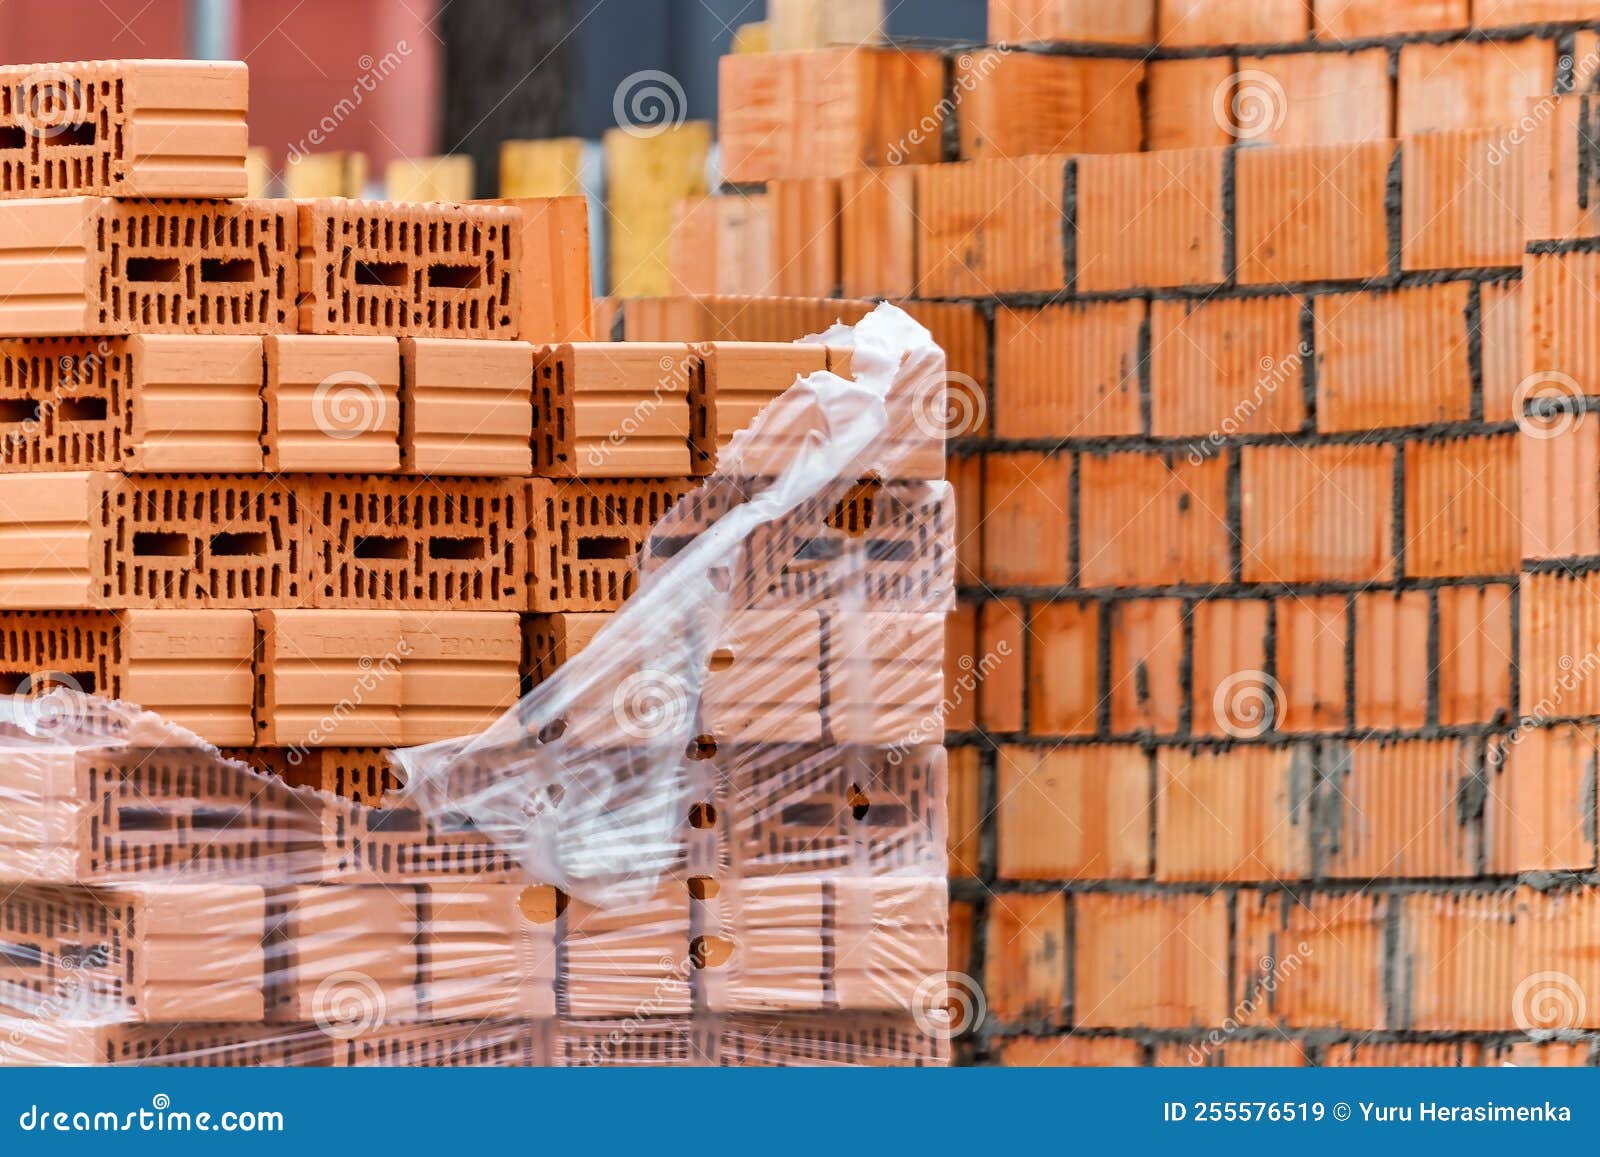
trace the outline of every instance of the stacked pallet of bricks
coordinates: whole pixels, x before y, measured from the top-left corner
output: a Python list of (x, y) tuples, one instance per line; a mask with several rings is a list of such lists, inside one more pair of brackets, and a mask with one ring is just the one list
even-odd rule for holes
[[(7, 1063), (313, 1064), (938, 1063), (949, 1053), (938, 1014), (914, 1003), (945, 957), (945, 753), (852, 701), (858, 666), (904, 675), (898, 726), (937, 715), (944, 604), (954, 589), (952, 505), (937, 452), (918, 483), (876, 483), (767, 546), (775, 592), (795, 592), (834, 557), (925, 575), (923, 612), (902, 614), (891, 590), (872, 607), (875, 649), (852, 651), (862, 621), (795, 602), (733, 621), (708, 684), (680, 862), (648, 901), (612, 909), (537, 883), (465, 813), (424, 810), (397, 788), (390, 751), (482, 732), (592, 640), (632, 591), (652, 526), (717, 468), (719, 449), (801, 373), (848, 368), (849, 350), (742, 343), (619, 346), (591, 341), (582, 200), (471, 204), (245, 200), (244, 65), (121, 60), (0, 71), (0, 666), (9, 713), (48, 741), (0, 735), (0, 1059)], [(791, 711), (769, 720), (755, 707), (758, 677), (786, 690)], [(79, 698), (50, 695), (59, 688), (138, 704), (167, 723)]]
[[(793, 336), (783, 326), (887, 298), (976, 317), (965, 407), (950, 413), (962, 606), (951, 624), (949, 687), (953, 971), (969, 975), (988, 1007), (962, 1048), (971, 1059), (1008, 1064), (1594, 1064), (1600, 981), (1594, 967), (1596, 633), (1591, 606), (1597, 539), (1598, 272), (1600, 5), (1569, 0), (1455, 0), (1451, 2), (1156, 0), (1124, 4), (991, 0), (990, 47), (935, 56), (861, 49), (723, 60), (721, 136), (729, 187), (680, 211), (680, 279), (695, 296), (616, 304), (619, 329), (635, 340), (690, 323), (704, 339)], [(904, 103), (874, 100), (893, 76)]]

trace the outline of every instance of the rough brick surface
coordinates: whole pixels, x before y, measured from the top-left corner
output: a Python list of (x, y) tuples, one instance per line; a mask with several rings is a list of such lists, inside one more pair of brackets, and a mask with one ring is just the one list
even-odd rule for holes
[(1228, 898), (1220, 893), (1209, 896), (1182, 894), (1141, 895), (1085, 893), (1074, 896), (1074, 1025), (1085, 1027), (1183, 1028), (1220, 1023), (1229, 1013)]
[(917, 182), (917, 293), (923, 297), (989, 296), (1001, 293), (1058, 290), (1066, 284), (1061, 219), (1064, 208), (1066, 161), (1051, 156), (984, 160), (970, 164), (927, 167), (919, 170)]
[(687, 345), (636, 343), (580, 343), (540, 348), (534, 359), (534, 472), (546, 476), (643, 478), (688, 475), (691, 471), (690, 379), (695, 362)]
[(35, 65), (10, 65), (0, 70), (0, 131), (9, 141), (0, 162), (0, 197), (102, 195), (132, 198), (226, 198), (247, 196), (246, 166), (248, 69), (240, 62), (172, 60), (122, 60)]
[(527, 343), (456, 339), (407, 338), (401, 340), (401, 463), (405, 473), (439, 476), (522, 476), (532, 472), (534, 348)]
[(1062, 153), (1118, 153), (1139, 151), (1142, 133), (1139, 93), (1146, 66), (1137, 60), (983, 51), (959, 56), (953, 82), (962, 94), (959, 118), (961, 156), (965, 159)]
[(1257, 446), (1244, 448), (1241, 457), (1242, 562), (1245, 582), (1372, 581), (1393, 576), (1392, 505), (1395, 454), (1392, 447), (1381, 445), (1331, 445), (1312, 448)]
[(1240, 149), (1237, 155), (1237, 277), (1242, 284), (1271, 284), (1330, 279), (1359, 279), (1381, 276), (1389, 267), (1385, 197), (1387, 175), (1394, 149), (1392, 142)]
[(1315, 297), (1318, 428), (1328, 433), (1463, 421), (1472, 417), (1472, 383), (1469, 362), (1469, 286), (1458, 282), (1375, 293), (1341, 293)]
[(1104, 455), (1086, 454), (1079, 459), (1080, 524), (1082, 584), (1086, 586), (1160, 586), (1179, 583), (1216, 583), (1228, 578), (1230, 537), (1227, 523), (1226, 460), (1216, 456), (1197, 464), (1185, 459), (1140, 452)]
[(306, 473), (348, 470), (393, 474), (400, 467), (400, 358), (398, 342), (392, 337), (363, 337), (284, 335), (265, 339), (265, 434), (267, 470), (285, 473)]
[(543, 612), (616, 610), (636, 586), (635, 561), (653, 528), (679, 498), (694, 488), (688, 480), (661, 480), (633, 482), (535, 479), (527, 483), (526, 500), (530, 529), (529, 558), (530, 610)]
[(298, 326), (300, 333), (513, 339), (518, 336), (522, 295), (521, 210), (511, 206), (319, 200), (290, 203), (298, 218)]
[[(1241, 56), (1233, 103), (1238, 134), (1243, 138), (1275, 145), (1330, 145), (1379, 140), (1390, 135), (1392, 93), (1388, 79), (1389, 51), (1381, 47), (1348, 53), (1295, 53), (1267, 56)], [(1251, 101), (1262, 102), (1265, 108), (1251, 108)]]
[(1090, 291), (1214, 284), (1224, 279), (1223, 149), (1193, 149), (1156, 153), (1082, 157), (1077, 164), (1077, 289)]
[(1141, 301), (1055, 306), (1023, 310), (1001, 309), (996, 312), (993, 431), (1002, 438), (1047, 436), (1083, 438), (1139, 434), (1140, 430), (1138, 371), (1145, 307)]
[(1150, 872), (1151, 779), (1148, 756), (1133, 745), (1094, 748), (1062, 747), (1053, 750), (1004, 746), (997, 755), (999, 791), (1000, 876), (1005, 879), (1084, 879), (1145, 878)]
[(43, 200), (15, 200), (0, 205), (0, 255), (47, 250), (44, 260), (14, 261), (0, 280), (0, 334), (15, 336), (152, 333), (214, 333), (255, 334), (294, 331), (298, 271), (294, 259), (297, 231), (292, 205), (269, 201), (122, 201), (88, 196)]

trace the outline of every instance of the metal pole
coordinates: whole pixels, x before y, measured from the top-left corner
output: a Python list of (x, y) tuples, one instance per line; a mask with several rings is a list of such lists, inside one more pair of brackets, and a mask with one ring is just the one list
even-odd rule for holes
[(230, 59), (236, 54), (234, 49), (236, 14), (234, 0), (190, 0), (191, 54), (193, 58), (213, 60)]

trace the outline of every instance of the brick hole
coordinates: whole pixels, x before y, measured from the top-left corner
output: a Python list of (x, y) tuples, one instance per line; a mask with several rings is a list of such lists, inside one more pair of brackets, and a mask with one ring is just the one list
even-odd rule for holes
[(214, 534), (210, 540), (210, 552), (213, 557), (234, 557), (263, 556), (269, 553), (268, 535), (264, 532), (232, 532)]
[(40, 403), (36, 400), (24, 398), (0, 399), (0, 424), (21, 424), (40, 421), (42, 415)]
[(356, 285), (383, 286), (402, 288), (406, 286), (408, 279), (408, 266), (401, 262), (386, 262), (356, 261), (355, 280)]
[(577, 546), (577, 556), (580, 561), (613, 560), (628, 560), (633, 554), (633, 543), (625, 536), (587, 536), (579, 540)]
[(207, 258), (201, 261), (201, 281), (208, 283), (248, 283), (255, 281), (255, 264), (251, 259), (245, 258), (228, 260)]
[(352, 553), (356, 559), (369, 560), (384, 560), (403, 561), (409, 558), (410, 551), (408, 542), (405, 538), (396, 536), (363, 536), (355, 538)]
[(414, 809), (404, 808), (376, 809), (369, 810), (367, 817), (367, 827), (370, 832), (420, 833), (423, 829), (421, 813)]
[(870, 810), (870, 800), (866, 793), (856, 784), (852, 783), (848, 789), (848, 801), (852, 816), (856, 821), (865, 820)]
[(701, 761), (713, 758), (718, 752), (718, 743), (714, 736), (707, 734), (697, 736), (690, 742), (686, 754), (688, 759), (695, 761)]
[(715, 804), (707, 802), (699, 802), (691, 806), (689, 813), (689, 822), (691, 827), (700, 830), (710, 829), (717, 823), (718, 813)]
[(819, 827), (831, 825), (835, 821), (836, 810), (833, 806), (825, 803), (803, 802), (785, 805), (780, 811), (780, 819), (783, 824), (796, 826)]
[(44, 963), (44, 955), (39, 945), (30, 943), (17, 943), (0, 941), (0, 965), (9, 968), (41, 968)]
[(108, 416), (108, 406), (106, 398), (88, 397), (72, 397), (61, 399), (57, 405), (56, 414), (58, 420), (66, 422), (92, 422), (105, 421)]
[(720, 883), (711, 877), (705, 876), (696, 876), (691, 878), (686, 882), (691, 899), (704, 900), (716, 898), (720, 891)]
[(46, 148), (67, 146), (84, 147), (94, 146), (97, 136), (96, 126), (91, 122), (84, 122), (56, 127), (42, 137), (42, 143)]
[(226, 831), (238, 816), (234, 811), (214, 807), (212, 808), (197, 808), (189, 813), (189, 826), (195, 831)]
[(27, 148), (29, 137), (25, 129), (19, 126), (0, 126), (0, 150), (23, 150)]
[(118, 809), (117, 817), (119, 830), (125, 832), (168, 831), (172, 826), (173, 814), (159, 808), (143, 806), (126, 806)]
[(435, 560), (460, 561), (480, 560), (485, 557), (486, 547), (483, 539), (475, 537), (431, 537), (428, 544), (428, 557)]
[(542, 743), (551, 743), (556, 741), (565, 733), (567, 726), (566, 719), (558, 718), (544, 725), (538, 732), (538, 740)]
[(182, 533), (138, 532), (133, 536), (133, 556), (138, 557), (161, 557), (178, 558), (187, 557), (192, 554), (192, 542), (189, 535)]
[(125, 274), (126, 281), (144, 283), (175, 283), (180, 280), (182, 270), (180, 261), (175, 259), (148, 257), (130, 257), (126, 259)]
[(695, 937), (690, 945), (690, 959), (696, 969), (718, 968), (727, 963), (733, 952), (735, 946), (729, 938), (711, 935)]
[(518, 907), (524, 918), (532, 923), (545, 924), (552, 922), (567, 910), (568, 898), (565, 893), (550, 885), (538, 885), (524, 888), (518, 897)]
[(480, 289), (482, 278), (482, 271), (477, 266), (436, 263), (428, 266), (427, 273), (427, 285), (431, 288), (462, 290)]
[(714, 651), (709, 660), (708, 667), (711, 672), (720, 672), (728, 670), (735, 663), (735, 657), (732, 649), (724, 647)]

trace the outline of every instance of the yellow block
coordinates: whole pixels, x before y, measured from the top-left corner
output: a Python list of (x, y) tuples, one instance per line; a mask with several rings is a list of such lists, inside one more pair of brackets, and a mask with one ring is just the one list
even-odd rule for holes
[(769, 51), (770, 39), (770, 26), (766, 21), (759, 21), (738, 26), (735, 30), (730, 49), (733, 54), (755, 54)]
[(556, 138), (544, 140), (509, 140), (502, 143), (500, 157), (500, 197), (505, 198), (536, 198), (583, 195), (581, 177), (583, 140), (579, 138)]
[(884, 0), (768, 0), (769, 47), (771, 51), (802, 51), (842, 45), (852, 46), (882, 43), (884, 36)]
[(296, 160), (291, 160), (284, 175), (287, 196), (300, 199), (335, 197), (359, 198), (363, 196), (368, 166), (366, 155), (358, 152), (331, 152), (315, 154), (303, 154)]
[(262, 198), (270, 195), (271, 167), (270, 153), (266, 148), (257, 147), (246, 150), (247, 195), (251, 198)]
[(643, 127), (607, 130), (603, 141), (610, 226), (610, 292), (617, 297), (662, 296), (670, 290), (669, 254), (674, 208), (684, 198), (702, 195), (707, 192), (706, 169), (711, 140), (711, 126), (708, 122), (691, 121), (662, 129)]
[(474, 170), (471, 157), (464, 155), (439, 156), (390, 161), (386, 173), (387, 196), (389, 200), (465, 202), (472, 199)]

